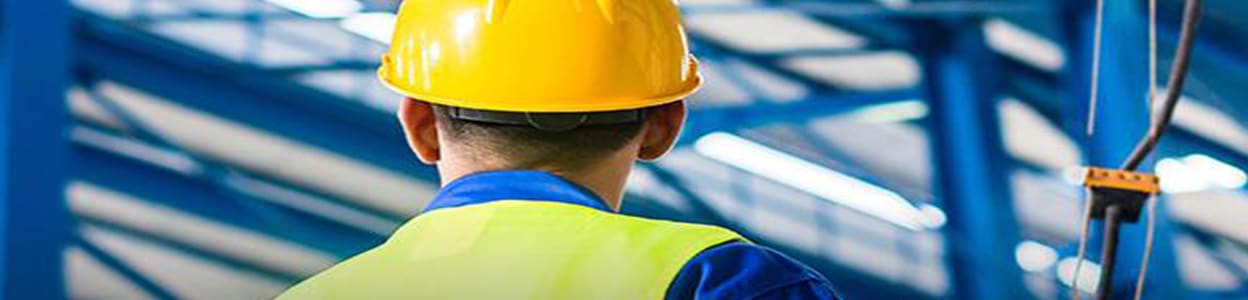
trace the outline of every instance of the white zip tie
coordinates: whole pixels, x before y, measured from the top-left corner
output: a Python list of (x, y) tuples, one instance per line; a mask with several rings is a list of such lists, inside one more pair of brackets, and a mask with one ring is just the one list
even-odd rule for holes
[(1083, 220), (1081, 230), (1081, 235), (1077, 251), (1076, 265), (1072, 275), (1071, 284), (1071, 288), (1074, 300), (1079, 300), (1082, 292), (1078, 289), (1080, 280), (1079, 276), (1084, 263), (1091, 219), (1091, 214), (1093, 206), (1091, 196), (1092, 192), (1090, 188), (1085, 190), (1085, 205), (1082, 216)]
[(1098, 102), (1098, 95), (1099, 77), (1102, 42), (1102, 34), (1104, 7), (1104, 0), (1097, 0), (1094, 43), (1093, 56), (1092, 60), (1090, 102), (1086, 133), (1089, 137), (1093, 135), (1096, 122), (1096, 118)]
[(1153, 125), (1157, 120), (1154, 112), (1154, 108), (1157, 89), (1156, 89), (1158, 77), (1157, 58), (1157, 5), (1156, 0), (1149, 0), (1149, 56), (1149, 80), (1148, 84), (1149, 90), (1147, 111), (1149, 117), (1150, 125)]
[(1154, 197), (1150, 197), (1148, 218), (1147, 222), (1145, 246), (1142, 260), (1138, 276), (1134, 295), (1134, 300), (1140, 300), (1143, 292), (1150, 259), (1153, 248), (1155, 232), (1156, 207), (1159, 200), (1155, 195)]

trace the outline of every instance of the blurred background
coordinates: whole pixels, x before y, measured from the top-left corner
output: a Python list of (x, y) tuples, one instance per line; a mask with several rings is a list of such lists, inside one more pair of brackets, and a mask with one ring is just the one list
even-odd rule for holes
[[(1098, 255), (1092, 254), (1080, 278), (1073, 278), (1082, 204), (1081, 165), (1118, 166), (1147, 127), (1147, 1), (1107, 0), (1101, 93), (1095, 135), (1086, 135), (1095, 1), (993, 0), (680, 0), (691, 41), (709, 85), (692, 99), (689, 124), (676, 151), (658, 163), (637, 166), (623, 210), (630, 214), (727, 226), (817, 268), (851, 299), (1067, 299), (1073, 280), (1088, 290), (1096, 285)], [(373, 74), (394, 18), (395, 0), (7, 0), (0, 3), (0, 102), (4, 246), (5, 296), (26, 299), (265, 299), (295, 282), (382, 241), (396, 226), (418, 213), (438, 189), (435, 171), (410, 155), (392, 113), (401, 98), (378, 85)], [(1248, 1), (1207, 0), (1187, 87), (1172, 128), (1145, 169), (1161, 174), (1163, 187), (1147, 294), (1148, 299), (1248, 299), (1248, 89)], [(1177, 36), (1182, 1), (1159, 0), (1160, 63), (1163, 85)], [(1132, 286), (1144, 239), (1141, 224), (1125, 227), (1116, 285), (1125, 292)]]

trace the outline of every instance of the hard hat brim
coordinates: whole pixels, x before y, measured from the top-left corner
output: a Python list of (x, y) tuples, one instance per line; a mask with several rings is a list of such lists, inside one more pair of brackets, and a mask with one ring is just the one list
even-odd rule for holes
[(695, 75), (687, 82), (687, 86), (677, 92), (663, 95), (641, 98), (597, 99), (549, 99), (545, 101), (527, 103), (522, 106), (513, 107), (502, 105), (490, 99), (460, 99), (432, 94), (417, 92), (390, 81), (389, 77), (380, 72), (379, 81), (387, 88), (401, 95), (414, 100), (447, 106), (481, 110), (487, 110), (509, 112), (554, 113), (599, 112), (638, 109), (663, 105), (683, 100), (700, 90), (704, 80), (700, 74)]

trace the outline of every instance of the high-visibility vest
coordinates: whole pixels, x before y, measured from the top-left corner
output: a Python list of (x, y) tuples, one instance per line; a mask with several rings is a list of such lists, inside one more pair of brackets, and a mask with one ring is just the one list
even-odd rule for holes
[(461, 207), (440, 209), (419, 216), (403, 226), (385, 243), (307, 280), (287, 291), (278, 299), (578, 299), (610, 300), (663, 299), (670, 284), (685, 264), (700, 252), (720, 244), (745, 240), (734, 232), (718, 227), (644, 219), (606, 212), (588, 207), (554, 202), (505, 200)]

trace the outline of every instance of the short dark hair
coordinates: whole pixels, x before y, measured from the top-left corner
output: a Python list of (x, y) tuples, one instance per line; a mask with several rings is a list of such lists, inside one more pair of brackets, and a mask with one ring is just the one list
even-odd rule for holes
[(503, 163), (502, 167), (509, 169), (529, 169), (554, 166), (572, 169), (577, 169), (597, 162), (606, 155), (619, 150), (626, 145), (640, 133), (643, 122), (635, 122), (606, 125), (587, 125), (570, 130), (557, 132), (540, 130), (532, 126), (518, 125), (508, 125), (461, 120), (450, 117), (450, 108), (442, 105), (433, 105), (433, 110), (438, 122), (444, 125), (444, 132), (448, 139), (470, 146), (471, 155)]

